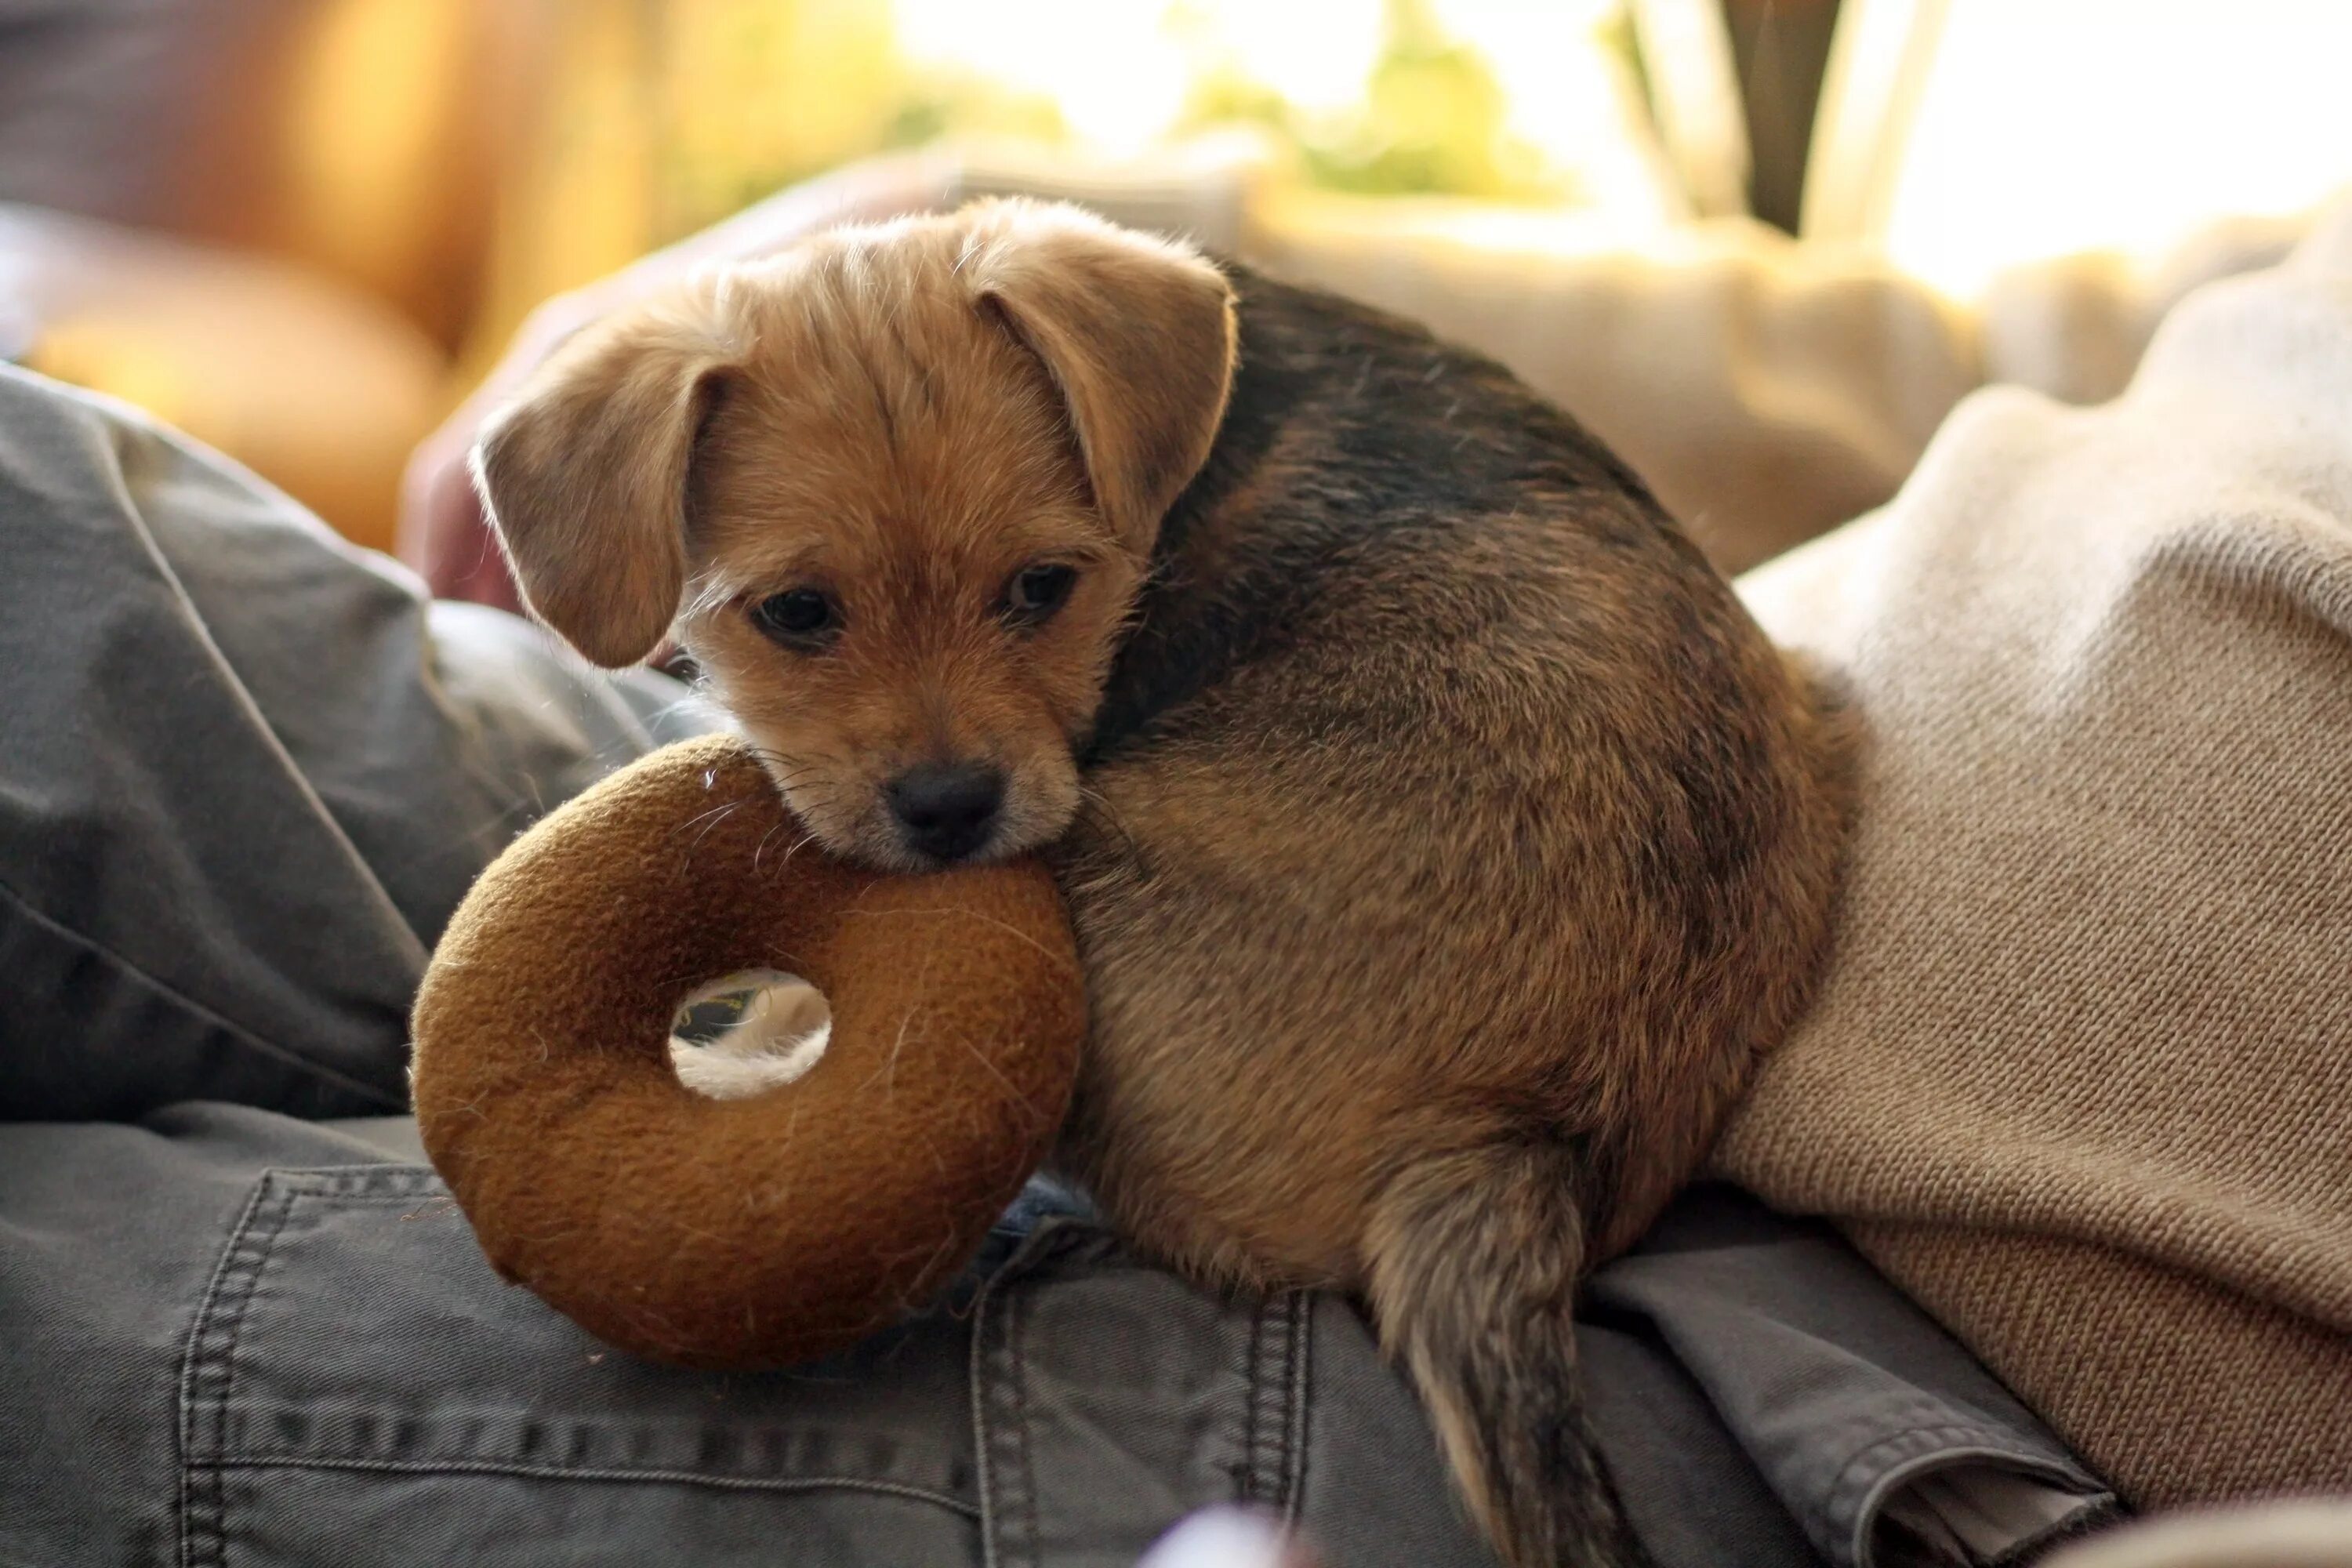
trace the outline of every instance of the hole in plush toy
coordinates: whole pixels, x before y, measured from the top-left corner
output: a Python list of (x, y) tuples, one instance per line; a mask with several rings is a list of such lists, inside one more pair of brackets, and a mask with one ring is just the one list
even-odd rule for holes
[(780, 971), (758, 970), (728, 975), (706, 984), (688, 996), (673, 1021), (670, 1044), (673, 1068), (684, 1087), (712, 1099), (746, 1099), (796, 1080), (812, 1068), (824, 1053), (830, 1034), (830, 1009), (822, 993), (806, 980)]

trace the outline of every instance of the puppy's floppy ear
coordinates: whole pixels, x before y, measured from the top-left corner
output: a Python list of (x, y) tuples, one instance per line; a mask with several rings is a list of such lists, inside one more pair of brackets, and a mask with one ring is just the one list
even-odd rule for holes
[(698, 433), (739, 352), (728, 332), (725, 282), (706, 279), (671, 298), (594, 324), (568, 340), (483, 426), (470, 458), (476, 483), (530, 610), (589, 659), (608, 668), (634, 664), (656, 649), (677, 611), (684, 590), (688, 473)]
[(1233, 289), (1214, 266), (1188, 248), (1115, 226), (1073, 207), (1000, 201), (974, 208), (959, 272), (982, 307), (995, 311), (1043, 363), (1065, 400), (1098, 504), (1122, 540), (1139, 553), (1149, 552), (1163, 514), (1206, 460), (1223, 417), (1232, 382), (1236, 338)]

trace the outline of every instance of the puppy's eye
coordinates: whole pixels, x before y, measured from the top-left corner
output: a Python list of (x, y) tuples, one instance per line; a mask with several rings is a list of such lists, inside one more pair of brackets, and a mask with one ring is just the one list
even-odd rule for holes
[(791, 647), (811, 648), (829, 641), (840, 630), (841, 619), (838, 605), (827, 595), (814, 588), (797, 588), (758, 601), (751, 610), (751, 620), (770, 638)]
[(1058, 563), (1038, 563), (1017, 572), (1006, 587), (1003, 614), (1014, 626), (1032, 626), (1042, 624), (1061, 608), (1070, 595), (1077, 575), (1076, 568)]

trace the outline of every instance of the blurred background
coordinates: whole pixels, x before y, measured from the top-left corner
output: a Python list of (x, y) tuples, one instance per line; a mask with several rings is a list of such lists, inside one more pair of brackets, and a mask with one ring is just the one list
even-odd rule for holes
[[(968, 188), (1118, 193), (1148, 210), (1154, 191), (1202, 238), (1380, 296), (1386, 258), (1438, 252), (1503, 258), (1517, 274), (1611, 256), (1688, 257), (1715, 243), (1795, 246), (1803, 266), (1898, 269), (1964, 311), (2044, 258), (2094, 250), (2112, 268), (2148, 268), (2211, 218), (2294, 214), (2352, 178), (2352, 5), (2343, 0), (0, 0), (0, 355), (142, 405), (254, 466), (361, 542), (389, 546), (407, 454), (488, 366), (532, 307), (807, 177), (892, 148), (953, 147)], [(1867, 476), (1833, 504), (1868, 504)]]

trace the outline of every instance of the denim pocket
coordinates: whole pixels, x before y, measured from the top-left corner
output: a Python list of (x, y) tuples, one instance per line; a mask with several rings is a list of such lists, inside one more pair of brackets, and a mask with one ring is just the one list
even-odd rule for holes
[(980, 1501), (972, 1435), (969, 1322), (946, 1313), (916, 1320), (837, 1359), (778, 1375), (699, 1374), (651, 1366), (604, 1348), (526, 1292), (498, 1281), (438, 1179), (418, 1167), (371, 1166), (265, 1173), (211, 1278), (190, 1335), (181, 1387), (181, 1565), (489, 1563), (637, 1564), (677, 1558), (851, 1564), (965, 1563), (978, 1559)]
[(1310, 1299), (1292, 1291), (1261, 1299), (1213, 1297), (1127, 1255), (1100, 1229), (1077, 1220), (1046, 1219), (981, 1293), (973, 1310), (972, 1388), (987, 1564), (992, 1568), (1128, 1568), (1151, 1541), (1189, 1510), (1211, 1504), (1249, 1502), (1291, 1515), (1298, 1505), (1308, 1410)]
[(438, 1179), (423, 1168), (387, 1165), (268, 1172), (257, 1184), (206, 1288), (187, 1346), (181, 1388), (181, 1568), (336, 1563), (638, 1564), (649, 1562), (1128, 1566), (1172, 1521), (1198, 1506), (1244, 1501), (1296, 1512), (1307, 1452), (1310, 1299), (1218, 1299), (1136, 1260), (1083, 1219), (1024, 1210), (983, 1249), (977, 1274), (935, 1309), (836, 1358), (787, 1373), (719, 1375), (651, 1366), (604, 1347), (529, 1294), (498, 1281)]

